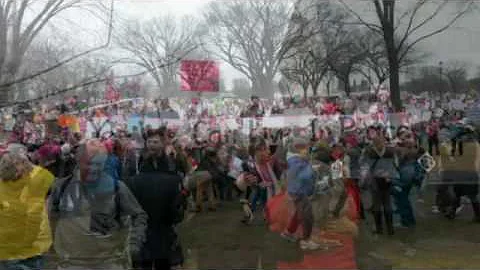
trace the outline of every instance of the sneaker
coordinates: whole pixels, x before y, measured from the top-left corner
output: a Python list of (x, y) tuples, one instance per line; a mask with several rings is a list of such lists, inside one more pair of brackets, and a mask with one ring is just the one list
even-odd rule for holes
[(303, 240), (301, 241), (300, 242), (300, 248), (303, 250), (311, 250), (309, 251), (318, 250), (321, 246), (321, 245), (314, 242), (310, 240), (308, 241)]
[(245, 215), (243, 219), (241, 221), (243, 224), (250, 225), (253, 223), (254, 219), (254, 215), (252, 214), (248, 215)]
[(464, 205), (462, 204), (458, 207), (457, 207), (455, 212), (457, 215), (464, 209)]
[(432, 206), (432, 213), (436, 214), (440, 214), (441, 213), (438, 206)]
[(289, 242), (290, 242), (294, 243), (298, 241), (298, 239), (293, 235), (287, 232), (283, 232), (285, 233), (281, 233), (281, 237)]

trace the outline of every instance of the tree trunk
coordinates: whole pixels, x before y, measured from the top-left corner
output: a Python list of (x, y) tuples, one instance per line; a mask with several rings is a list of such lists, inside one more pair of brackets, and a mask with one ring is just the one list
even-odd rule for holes
[(312, 87), (313, 96), (316, 97), (318, 96), (318, 90), (319, 84), (316, 83), (311, 85)]
[(395, 58), (389, 59), (390, 73), (390, 97), (393, 108), (395, 112), (399, 112), (402, 108), (402, 104), (400, 92), (399, 66), (396, 57)]
[(10, 100), (11, 87), (1, 87), (0, 90), (0, 107), (6, 106)]
[(331, 84), (331, 80), (330, 78), (327, 82), (327, 96), (329, 97), (331, 93), (330, 88)]
[(259, 78), (256, 80), (252, 82), (253, 87), (254, 91), (255, 94), (262, 98), (266, 98), (270, 99), (273, 98), (273, 79), (270, 79), (266, 77), (262, 78)]
[[(395, 6), (395, 1), (384, 1), (384, 9), (383, 14), (378, 14), (382, 22), (383, 28), (384, 39), (387, 52), (387, 57), (389, 62), (389, 66), (390, 90), (390, 97), (393, 108), (395, 112), (399, 112), (402, 107), (400, 92), (399, 65), (399, 53), (397, 50), (395, 40), (395, 28), (394, 26), (395, 22), (394, 18)], [(379, 12), (377, 9), (377, 13)]]

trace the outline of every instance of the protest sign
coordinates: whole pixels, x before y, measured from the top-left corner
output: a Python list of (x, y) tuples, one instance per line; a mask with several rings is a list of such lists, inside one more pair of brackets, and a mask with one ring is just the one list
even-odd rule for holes
[(134, 129), (140, 130), (141, 125), (142, 117), (138, 116), (131, 116), (133, 117), (129, 117), (127, 121), (127, 128), (129, 132), (133, 132)]
[(180, 67), (181, 83), (181, 90), (184, 91), (207, 92), (219, 92), (219, 75), (220, 77), (219, 65), (215, 61), (203, 60), (183, 60)]

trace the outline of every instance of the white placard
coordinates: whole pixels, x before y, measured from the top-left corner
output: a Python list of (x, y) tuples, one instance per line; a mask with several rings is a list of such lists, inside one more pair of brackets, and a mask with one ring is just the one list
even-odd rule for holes
[(85, 137), (88, 139), (95, 138), (96, 130), (97, 132), (96, 128), (101, 128), (100, 132), (100, 136), (107, 133), (112, 132), (112, 127), (110, 123), (108, 122), (108, 118), (106, 117), (96, 117), (89, 121), (87, 123), (87, 127)]

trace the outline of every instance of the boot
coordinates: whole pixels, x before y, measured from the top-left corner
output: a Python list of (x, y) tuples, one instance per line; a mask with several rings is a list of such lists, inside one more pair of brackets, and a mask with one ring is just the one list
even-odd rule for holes
[(387, 229), (387, 232), (389, 236), (394, 235), (393, 217), (393, 213), (391, 212), (387, 212), (389, 213), (385, 213), (385, 221)]
[(383, 234), (383, 227), (382, 212), (378, 211), (377, 211), (373, 212), (373, 213), (375, 221), (375, 229), (374, 233), (377, 234)]

